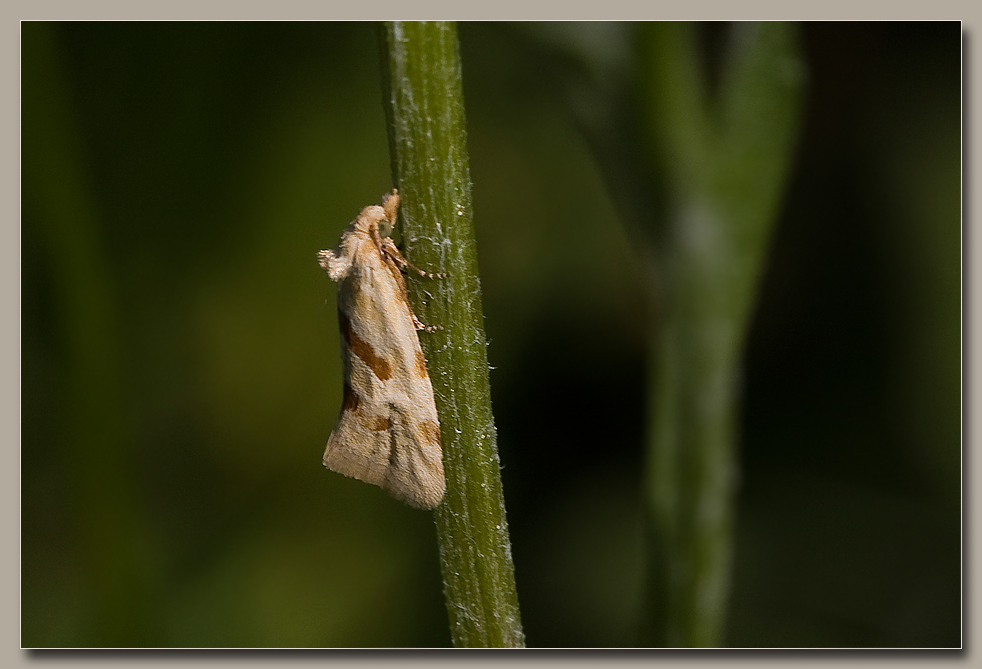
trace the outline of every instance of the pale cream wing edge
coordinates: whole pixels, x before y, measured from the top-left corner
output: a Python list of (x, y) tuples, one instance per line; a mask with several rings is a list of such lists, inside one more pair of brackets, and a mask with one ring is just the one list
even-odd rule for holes
[(394, 424), (389, 430), (371, 431), (359, 416), (347, 411), (342, 413), (337, 426), (329, 438), (323, 460), (324, 466), (335, 472), (382, 488), (395, 498), (416, 508), (433, 509), (441, 502), (445, 492), (445, 480), (439, 440), (428, 439), (421, 426)]

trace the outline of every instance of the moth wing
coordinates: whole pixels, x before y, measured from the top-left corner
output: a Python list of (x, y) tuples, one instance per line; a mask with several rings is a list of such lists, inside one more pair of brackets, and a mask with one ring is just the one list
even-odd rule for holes
[(323, 461), (325, 466), (333, 471), (380, 487), (397, 499), (417, 508), (433, 509), (441, 502), (445, 491), (445, 482), (439, 438), (439, 428), (437, 423), (412, 425), (396, 410), (388, 417), (366, 418), (353, 412), (344, 411), (329, 439)]
[(396, 498), (415, 507), (431, 509), (439, 504), (445, 491), (440, 431), (431, 384), (406, 296), (404, 281), (398, 268), (383, 260), (372, 241), (366, 238), (356, 251), (355, 265), (361, 270), (339, 282), (339, 317), (342, 335), (342, 357), (345, 369), (344, 401), (338, 423), (328, 441), (323, 462), (330, 470), (383, 488)]

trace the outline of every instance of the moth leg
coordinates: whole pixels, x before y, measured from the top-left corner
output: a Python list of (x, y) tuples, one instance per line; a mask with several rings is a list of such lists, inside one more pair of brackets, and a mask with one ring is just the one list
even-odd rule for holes
[(441, 273), (429, 273), (415, 266), (402, 256), (395, 244), (391, 239), (386, 237), (380, 239), (380, 251), (385, 255), (391, 258), (396, 265), (401, 269), (410, 268), (422, 276), (432, 279), (445, 278), (447, 274)]
[(411, 307), (410, 308), (410, 314), (412, 318), (414, 325), (417, 330), (423, 331), (431, 333), (443, 329), (443, 327), (439, 325), (429, 326), (423, 324), (416, 316)]
[[(414, 266), (406, 259), (402, 255), (391, 238), (382, 235), (377, 224), (369, 226), (369, 233), (378, 250), (381, 257), (394, 266), (397, 274), (400, 270), (408, 267), (416, 271), (422, 276), (433, 279), (444, 278), (446, 274), (435, 274), (426, 272)], [(419, 330), (431, 333), (443, 329), (441, 325), (429, 326), (422, 323), (415, 314), (409, 302), (405, 285), (400, 276), (399, 281), (402, 286), (403, 298), (407, 306), (415, 328)], [(383, 198), (383, 207), (386, 212), (386, 217), (390, 224), (394, 224), (399, 200), (398, 192), (394, 190)]]

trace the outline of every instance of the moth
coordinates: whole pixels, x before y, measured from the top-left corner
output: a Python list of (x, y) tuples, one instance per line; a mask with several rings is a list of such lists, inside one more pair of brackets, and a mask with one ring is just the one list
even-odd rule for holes
[(330, 470), (381, 487), (397, 499), (417, 508), (433, 509), (442, 501), (445, 487), (439, 424), (432, 387), (417, 330), (433, 331), (440, 328), (423, 326), (409, 304), (406, 283), (401, 271), (408, 268), (430, 278), (442, 277), (416, 268), (405, 259), (389, 237), (397, 216), (400, 195), (395, 189), (384, 196), (381, 206), (366, 206), (344, 231), (336, 249), (319, 251), (318, 263), (338, 285), (338, 308), (343, 369), (343, 398), (339, 419), (328, 440), (322, 463)]

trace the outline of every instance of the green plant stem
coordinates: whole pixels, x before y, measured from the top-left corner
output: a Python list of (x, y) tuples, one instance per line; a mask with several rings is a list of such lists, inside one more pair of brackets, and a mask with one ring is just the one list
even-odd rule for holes
[(386, 22), (383, 28), (383, 84), (394, 179), (401, 195), (402, 232), (406, 256), (419, 267), (448, 275), (443, 279), (432, 280), (409, 276), (412, 305), (424, 323), (441, 325), (444, 330), (421, 336), (435, 393), (440, 422), (448, 492), (435, 513), (442, 571), (453, 644), (458, 647), (517, 647), (524, 646), (500, 474), (495, 427), (491, 409), (489, 377), (474, 233), (459, 54), (455, 24), (444, 22)]
[(653, 152), (668, 179), (669, 215), (658, 235), (659, 318), (650, 340), (648, 457), (646, 483), (651, 535), (650, 583), (655, 616), (651, 629), (656, 645), (701, 647), (718, 646), (722, 641), (728, 595), (736, 478), (735, 443), (741, 354), (773, 224), (784, 187), (797, 134), (803, 74), (797, 51), (795, 26), (782, 23), (738, 24), (732, 28), (729, 59), (713, 104), (709, 102), (693, 24), (661, 23), (646, 26), (641, 41), (643, 102), (648, 115)]

